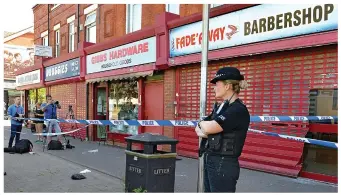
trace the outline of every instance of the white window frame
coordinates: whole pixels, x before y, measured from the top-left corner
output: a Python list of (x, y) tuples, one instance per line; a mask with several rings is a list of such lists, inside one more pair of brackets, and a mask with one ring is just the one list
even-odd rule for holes
[(71, 52), (75, 51), (75, 24), (73, 20), (72, 22), (70, 22), (68, 26), (69, 28), (69, 52)]
[(166, 8), (166, 12), (169, 12), (175, 14), (180, 15), (180, 4), (172, 4), (174, 5), (178, 5), (178, 9), (176, 11), (169, 9), (172, 7), (169, 5), (173, 5), (171, 4), (165, 4)]
[(55, 57), (59, 57), (60, 55), (60, 29), (56, 29), (58, 30), (55, 30)]
[(53, 4), (53, 8), (52, 6), (51, 11), (55, 9), (61, 5), (62, 4)]
[[(89, 30), (94, 27), (95, 28), (97, 28), (96, 23), (97, 19), (97, 15), (96, 10), (90, 13), (86, 16), (86, 20), (84, 25), (86, 28), (86, 41), (89, 42), (91, 41), (89, 41), (90, 37), (89, 34)], [(95, 19), (96, 18), (93, 22), (89, 23), (87, 23), (87, 19), (91, 17), (92, 16), (95, 15)], [(91, 43), (96, 43), (96, 41), (95, 39), (94, 42)], [(97, 38), (97, 34), (95, 35)], [(94, 32), (97, 33), (96, 31)]]
[[(126, 33), (129, 33), (140, 30), (142, 27), (142, 5), (144, 4), (127, 4), (126, 7)], [(133, 13), (133, 9), (134, 5), (140, 5), (140, 15)], [(133, 29), (135, 20), (139, 22), (138, 26), (140, 26), (136, 29)]]
[(218, 7), (223, 5), (225, 4), (210, 4), (210, 8), (213, 8)]
[(49, 43), (48, 39), (48, 35), (47, 35), (43, 37), (42, 38), (42, 45), (45, 46), (49, 46), (49, 45), (48, 41)]

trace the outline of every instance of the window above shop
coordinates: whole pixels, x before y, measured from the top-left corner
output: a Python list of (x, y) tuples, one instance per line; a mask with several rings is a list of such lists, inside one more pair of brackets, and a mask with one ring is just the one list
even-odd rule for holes
[(96, 43), (96, 11), (93, 11), (87, 15), (86, 20), (84, 25), (86, 28), (86, 40), (87, 42)]
[(55, 31), (55, 57), (61, 56), (60, 55), (60, 31), (59, 29)]
[(49, 45), (48, 40), (48, 31), (47, 30), (45, 31), (43, 33), (42, 32), (40, 37), (42, 38), (42, 45), (44, 46), (48, 46)]
[(180, 4), (166, 4), (166, 12), (168, 12), (176, 14), (178, 14), (179, 16), (180, 12)]
[(86, 26), (91, 25), (91, 24), (96, 22), (96, 12), (94, 12), (96, 11), (92, 12), (86, 16), (86, 20), (84, 26)]
[(69, 52), (71, 52), (75, 51), (75, 37), (76, 31), (75, 24), (74, 20), (75, 22), (75, 15), (72, 16), (67, 19), (69, 34), (68, 32), (69, 36)]
[(126, 33), (130, 33), (141, 29), (142, 13), (142, 4), (128, 4), (126, 8), (126, 14), (127, 12), (126, 19)]
[(225, 4), (211, 4), (211, 8), (219, 7), (220, 6)]
[(51, 4), (51, 11), (52, 11), (61, 5), (62, 4)]
[(75, 33), (74, 22), (70, 22), (72, 23), (69, 23), (69, 52), (73, 52), (75, 49)]
[(44, 36), (46, 37), (42, 37), (42, 45), (45, 46), (49, 46), (48, 41), (48, 35)]

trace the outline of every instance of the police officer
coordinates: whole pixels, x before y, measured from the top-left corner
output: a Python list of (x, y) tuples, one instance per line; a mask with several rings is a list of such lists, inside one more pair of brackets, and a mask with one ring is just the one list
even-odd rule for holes
[(219, 106), (215, 104), (213, 111), (208, 117), (198, 123), (197, 127), (195, 129), (197, 135), (203, 138), (200, 145), (199, 156), (204, 155), (204, 184), (205, 192), (235, 192), (237, 181), (239, 178), (240, 168), (238, 159), (242, 151), (246, 137), (250, 121), (250, 116), (246, 107), (238, 97), (240, 89), (244, 89), (248, 86), (246, 82), (238, 69), (233, 67), (225, 67), (218, 70), (214, 79), (209, 82), (216, 84), (215, 89), (216, 98), (224, 100)]

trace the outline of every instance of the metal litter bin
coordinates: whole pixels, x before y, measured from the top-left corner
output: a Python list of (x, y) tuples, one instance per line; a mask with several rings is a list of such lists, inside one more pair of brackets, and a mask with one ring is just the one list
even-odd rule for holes
[[(174, 192), (175, 175), (176, 149), (176, 145), (178, 142), (178, 140), (170, 138), (160, 135), (154, 135), (147, 133), (143, 133), (145, 134), (141, 134), (124, 138), (127, 142), (126, 159), (125, 192)], [(157, 151), (157, 145), (171, 145), (171, 152)], [(143, 150), (132, 150), (132, 143), (139, 143), (143, 145)]]

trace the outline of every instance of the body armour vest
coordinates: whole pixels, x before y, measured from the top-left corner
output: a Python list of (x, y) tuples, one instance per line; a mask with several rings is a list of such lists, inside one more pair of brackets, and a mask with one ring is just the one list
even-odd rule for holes
[[(250, 122), (250, 116), (248, 111), (245, 105), (238, 99), (229, 105), (228, 101), (225, 101), (223, 106), (219, 108), (217, 112), (213, 111), (212, 113), (211, 120), (216, 120), (217, 122), (217, 118), (224, 118), (224, 112), (229, 112), (229, 116), (234, 115), (232, 119), (227, 118), (223, 121), (219, 119), (218, 122), (223, 128), (222, 132), (215, 134), (209, 134), (205, 144), (205, 152), (213, 154), (226, 156), (233, 157), (240, 157), (245, 141), (248, 129)], [(229, 124), (234, 124), (231, 126), (224, 124), (225, 122)]]

